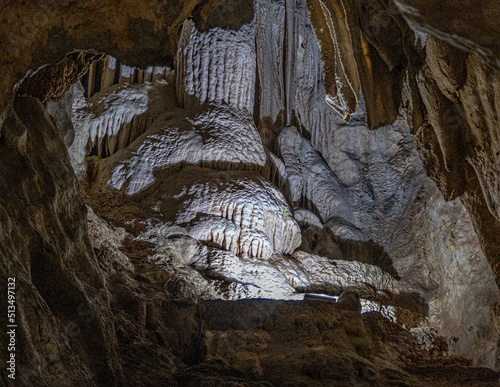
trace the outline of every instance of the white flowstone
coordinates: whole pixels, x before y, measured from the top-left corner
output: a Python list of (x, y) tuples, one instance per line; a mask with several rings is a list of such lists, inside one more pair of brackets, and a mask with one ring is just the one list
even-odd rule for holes
[[(158, 252), (150, 259), (167, 268), (186, 283), (193, 282), (209, 296), (230, 299), (249, 298), (300, 299), (307, 292), (337, 294), (346, 289), (373, 295), (413, 292), (423, 295), (428, 301), (430, 318), (442, 333), (461, 337), (451, 352), (469, 356), (487, 366), (494, 366), (498, 342), (497, 289), (479, 245), (464, 209), (457, 211), (456, 203), (426, 201), (415, 205), (426, 207), (421, 220), (410, 207), (425, 177), (413, 144), (413, 139), (401, 116), (392, 126), (368, 131), (363, 96), (359, 95), (359, 110), (347, 124), (330, 107), (324, 90), (321, 59), (316, 38), (311, 28), (305, 1), (255, 0), (255, 18), (252, 25), (243, 26), (239, 31), (214, 30), (198, 32), (190, 20), (183, 24), (176, 61), (176, 98), (186, 110), (153, 115), (158, 118), (134, 144), (132, 130), (118, 120), (145, 115), (141, 91), (121, 90), (115, 101), (112, 93), (105, 98), (106, 114), (94, 114), (93, 142), (99, 155), (113, 154), (109, 159), (97, 160), (97, 183), (105, 195), (116, 195), (140, 208), (136, 223), (147, 228), (138, 238), (155, 244)], [(304, 239), (333, 234), (342, 239), (361, 241), (372, 239), (388, 252), (388, 256), (375, 257), (375, 249), (342, 242), (345, 252), (330, 238), (315, 255), (294, 251), (301, 239), (298, 222), (304, 227)], [(336, 256), (362, 260), (360, 251), (389, 269), (393, 268), (402, 279), (398, 281), (375, 265), (331, 258)], [(394, 319), (395, 309), (361, 298), (362, 312), (376, 311)], [(167, 70), (161, 67), (150, 67), (144, 76), (149, 80), (164, 76)], [(283, 129), (275, 146), (281, 117), (288, 123), (296, 118), (299, 129), (290, 126)], [(126, 150), (107, 142), (118, 134)], [(268, 150), (264, 148), (253, 119), (258, 122)], [(330, 104), (345, 111), (342, 101), (329, 99)], [(293, 216), (285, 197), (296, 207)], [(150, 222), (147, 216), (158, 217), (158, 223)], [(254, 107), (254, 96), (257, 91), (259, 104)], [(314, 233), (313, 227), (324, 228), (320, 233)]]
[[(415, 193), (423, 183), (425, 176), (407, 125), (401, 120), (391, 126), (374, 131), (368, 129), (363, 95), (359, 95), (358, 112), (352, 116), (349, 124), (345, 123), (342, 118), (330, 105), (341, 104), (341, 100), (326, 102), (321, 57), (317, 39), (312, 29), (305, 1), (294, 1), (289, 3), (260, 0), (256, 20), (266, 20), (279, 12), (286, 12), (286, 37), (284, 29), (276, 29), (271, 41), (262, 40), (268, 45), (286, 40), (286, 59), (278, 54), (276, 62), (285, 61), (280, 66), (287, 69), (286, 94), (282, 99), (287, 101), (287, 110), (293, 110), (300, 124), (310, 135), (310, 142), (330, 172), (324, 172), (325, 179), (330, 181), (323, 186), (332, 185), (331, 173), (337, 178), (333, 190), (334, 194), (353, 215), (338, 214), (336, 219), (343, 219), (353, 226), (344, 232), (343, 224), (332, 224), (335, 233), (339, 232), (350, 239), (351, 232), (373, 240), (387, 249), (391, 242), (391, 237), (404, 214), (415, 198)], [(314, 207), (318, 201), (330, 202), (326, 199), (320, 199), (317, 193), (314, 198), (308, 195), (311, 190), (297, 181), (296, 176), (288, 176), (294, 200), (303, 194), (301, 207), (311, 210), (322, 217), (325, 223), (330, 215)], [(274, 84), (263, 85), (262, 96), (270, 95), (269, 90), (279, 91), (285, 86), (270, 76), (271, 70), (262, 76)], [(267, 30), (262, 31), (256, 22), (256, 36), (271, 36)], [(259, 70), (267, 62), (258, 57)], [(259, 53), (259, 39), (256, 46)]]
[(266, 149), (267, 156), (267, 160), (266, 167), (264, 172), (264, 176), (278, 188), (282, 192), (287, 192), (287, 174), (285, 165), (282, 160), (273, 153)]
[(300, 230), (281, 192), (260, 176), (252, 172), (220, 172), (199, 168), (186, 169), (179, 176), (175, 175), (161, 182), (156, 189), (165, 198), (160, 205), (160, 210), (178, 224), (186, 228), (188, 234), (194, 238), (209, 244), (232, 252), (242, 258), (267, 260), (274, 253), (291, 253), (301, 244)]
[(256, 128), (249, 114), (244, 112), (238, 112), (226, 106), (212, 106), (207, 110), (195, 110), (185, 117), (172, 119), (165, 118), (157, 120), (140, 139), (130, 146), (121, 155), (122, 161), (112, 166), (113, 170), (109, 182), (110, 187), (119, 190), (124, 189), (128, 195), (133, 195), (145, 190), (155, 182), (154, 172), (185, 165), (198, 165), (214, 167), (241, 169), (256, 169), (265, 167), (267, 156)]
[(268, 119), (273, 123), (277, 120), (279, 114), (285, 110), (285, 89), (283, 69), (284, 60), (283, 55), (285, 16), (285, 4), (284, 0), (254, 0), (255, 16), (255, 32), (257, 63), (259, 75), (260, 97), (260, 117)]
[(208, 274), (213, 277), (220, 278), (226, 282), (230, 283), (229, 289), (220, 296), (226, 299), (257, 298), (286, 299), (292, 297), (295, 291), (292, 286), (288, 283), (283, 275), (275, 268), (266, 263), (244, 260), (229, 251), (214, 249), (208, 255), (207, 262), (197, 263), (199, 269), (208, 269)]
[(379, 291), (387, 291), (393, 293), (399, 293), (401, 289), (399, 283), (389, 274), (384, 272), (377, 266), (362, 263), (354, 261), (333, 260), (301, 251), (297, 251), (289, 258), (276, 256), (272, 258), (272, 263), (278, 270), (284, 274), (290, 284), (299, 292), (314, 292), (337, 293), (342, 290), (353, 288), (370, 292), (370, 289), (375, 289)]
[(322, 230), (323, 226), (319, 217), (312, 212), (304, 209), (302, 208), (295, 208), (294, 211), (294, 217), (296, 221), (300, 224), (304, 224), (313, 225)]
[(83, 106), (79, 105), (73, 112), (73, 122), (76, 130), (88, 133), (90, 151), (99, 156), (108, 156), (125, 147), (145, 131), (158, 115), (164, 111), (175, 107), (175, 99), (172, 89), (165, 80), (142, 84), (118, 84), (94, 95)]
[(390, 305), (382, 305), (378, 303), (371, 300), (360, 298), (361, 310), (361, 314), (372, 312), (377, 312), (387, 318), (391, 321), (395, 323), (397, 322), (397, 316), (395, 307)]
[[(356, 226), (356, 220), (340, 183), (338, 179), (308, 141), (303, 138), (295, 127), (291, 126), (283, 129), (278, 138), (280, 149), (286, 168), (292, 201), (300, 204), (304, 208), (316, 211), (326, 223), (331, 219), (332, 231), (340, 237), (345, 237), (346, 239), (363, 240), (361, 231), (353, 232), (360, 228)], [(342, 222), (336, 222), (339, 218)]]
[(255, 39), (253, 25), (244, 25), (237, 31), (214, 28), (204, 32), (198, 32), (193, 22), (188, 20), (184, 22), (178, 44), (178, 49), (176, 59), (176, 85), (177, 97), (180, 105), (185, 108), (190, 108), (195, 105), (207, 102), (214, 103), (219, 103), (223, 102), (233, 107), (253, 113), (256, 69), (255, 54)]

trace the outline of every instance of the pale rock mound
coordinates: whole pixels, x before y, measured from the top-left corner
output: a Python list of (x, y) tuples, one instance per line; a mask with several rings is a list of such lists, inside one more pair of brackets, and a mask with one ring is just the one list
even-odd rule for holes
[(266, 260), (274, 253), (291, 253), (301, 244), (300, 228), (292, 217), (291, 211), (282, 194), (274, 186), (254, 172), (238, 171), (215, 171), (204, 168), (188, 167), (180, 173), (161, 180), (152, 192), (148, 191), (147, 196), (155, 197), (159, 205), (159, 211), (178, 224), (184, 227), (193, 238), (232, 252), (242, 258), (254, 258)]
[(115, 159), (103, 162), (103, 168), (108, 170), (105, 176), (110, 175), (108, 183), (112, 188), (125, 191), (129, 195), (134, 195), (144, 190), (153, 184), (155, 180), (154, 172), (178, 168), (184, 165), (198, 165), (215, 168), (226, 169), (256, 169), (265, 167), (267, 157), (257, 130), (251, 119), (250, 115), (243, 112), (238, 112), (226, 106), (220, 105), (207, 110), (200, 108), (196, 109), (185, 117), (172, 119), (167, 112), (148, 128), (148, 132), (135, 142), (121, 154), (118, 163)]

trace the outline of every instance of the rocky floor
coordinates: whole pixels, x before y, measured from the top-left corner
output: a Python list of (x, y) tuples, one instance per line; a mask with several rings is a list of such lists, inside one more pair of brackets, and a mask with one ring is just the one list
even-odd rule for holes
[(361, 306), (357, 293), (350, 291), (343, 292), (337, 302), (331, 299), (308, 297), (300, 301), (280, 301), (260, 299), (234, 301), (210, 300), (215, 295), (206, 293), (201, 297), (188, 297), (203, 288), (199, 278), (189, 278), (184, 267), (181, 274), (165, 262), (162, 267), (147, 257), (154, 253), (151, 243), (138, 241), (126, 236), (126, 232), (110, 227), (91, 212), (89, 216), (89, 230), (100, 266), (107, 273), (120, 356), (126, 385), (217, 386), (449, 386), (497, 386), (500, 374), (490, 369), (475, 367), (471, 360), (447, 355), (448, 347), (445, 339), (436, 335), (428, 338), (427, 346), (415, 335), (377, 312), (361, 313)]
[(307, 299), (302, 301), (244, 300), (239, 301), (195, 300), (191, 298), (171, 298), (177, 296), (167, 291), (175, 285), (171, 275), (137, 256), (131, 259), (133, 270), (123, 268), (114, 272), (110, 279), (112, 298), (112, 308), (125, 381), (123, 385), (155, 386), (160, 385), (183, 386), (390, 386), (497, 386), (500, 374), (489, 369), (473, 367), (472, 362), (462, 358), (445, 356), (447, 344), (437, 342), (431, 351), (424, 350), (416, 338), (407, 331), (376, 312), (360, 314), (361, 307), (355, 293), (344, 292), (337, 303), (330, 300)]

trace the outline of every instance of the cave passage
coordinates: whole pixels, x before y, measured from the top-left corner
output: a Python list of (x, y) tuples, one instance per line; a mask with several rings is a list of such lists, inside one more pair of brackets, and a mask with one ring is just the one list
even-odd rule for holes
[[(115, 6), (63, 2), (58, 6), (32, 6), (33, 15), (45, 17), (31, 30), (41, 41), (37, 50), (28, 49), (16, 68), (7, 73), (4, 81), (16, 94), (4, 93), (0, 122), (0, 268), (5, 278), (16, 277), (18, 327), (15, 375), (21, 385), (157, 386), (232, 385), (256, 386), (461, 385), (497, 386), (499, 379), (500, 173), (500, 76), (496, 46), (466, 26), (459, 27), (436, 23), (435, 14), (409, 12), (423, 7), (419, 1), (255, 0), (242, 5), (232, 0), (185, 2), (147, 0), (138, 9), (116, 14)], [(8, 6), (12, 26), (34, 17)], [(22, 42), (8, 33), (8, 59)], [(94, 10), (98, 18), (83, 32), (79, 26)], [(464, 14), (458, 8), (445, 17), (463, 22)], [(14, 372), (2, 369), (2, 379), (9, 386)], [(496, 15), (498, 3), (477, 6)]]

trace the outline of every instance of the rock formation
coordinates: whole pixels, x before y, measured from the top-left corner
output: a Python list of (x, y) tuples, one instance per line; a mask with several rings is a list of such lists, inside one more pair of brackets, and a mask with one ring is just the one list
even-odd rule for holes
[[(0, 60), (2, 94), (0, 102), (0, 270), (3, 278), (16, 277), (16, 382), (22, 385), (249, 385), (495, 385), (499, 384), (500, 334), (500, 194), (499, 171), (500, 64), (498, 4), (449, 3), (447, 14), (436, 1), (255, 0), (251, 2), (217, 0), (178, 2), (163, 0), (76, 3), (68, 1), (5, 6), (1, 32), (6, 49)], [(12, 372), (3, 368), (0, 375), (7, 386)]]

